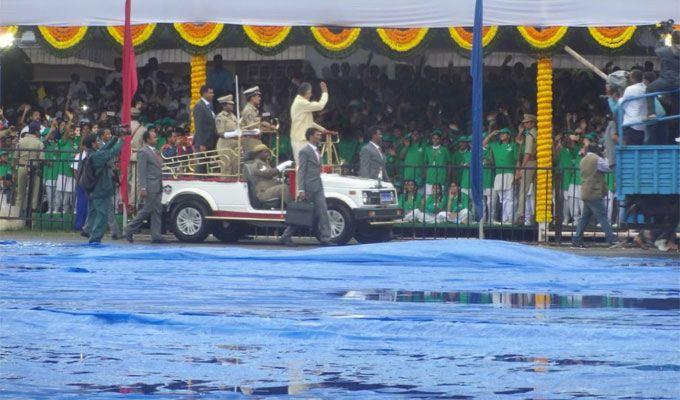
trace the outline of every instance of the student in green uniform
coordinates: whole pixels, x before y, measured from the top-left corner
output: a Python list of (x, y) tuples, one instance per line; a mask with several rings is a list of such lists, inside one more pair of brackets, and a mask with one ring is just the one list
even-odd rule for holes
[(341, 132), (339, 142), (337, 146), (339, 156), (342, 164), (346, 164), (354, 166), (356, 163), (358, 154), (360, 147), (360, 143), (357, 139), (357, 135), (349, 131)]
[(44, 185), (48, 206), (48, 213), (53, 214), (58, 212), (59, 206), (57, 202), (57, 185), (58, 169), (61, 164), (60, 160), (59, 143), (54, 136), (54, 132), (49, 132), (43, 141), (45, 153), (44, 157), (45, 161), (42, 171)]
[[(512, 133), (507, 127), (493, 132), (484, 141), (484, 146), (489, 148), (494, 161), (495, 171), (491, 211), (492, 217), (496, 216), (495, 208), (498, 202), (501, 206), (501, 213), (502, 223), (511, 224), (514, 218), (514, 193), (513, 186), (517, 162), (519, 151), (517, 143), (511, 139)], [(500, 141), (494, 143), (490, 140), (492, 136), (498, 136)], [(500, 223), (497, 220), (493, 223)]]
[(421, 194), (417, 189), (415, 181), (411, 180), (404, 181), (404, 192), (399, 195), (398, 201), (399, 207), (403, 208), (404, 214), (403, 220), (410, 222), (422, 222), (424, 215), (422, 210), (424, 209), (424, 200)]
[(470, 178), (470, 168), (471, 157), (470, 144), (471, 140), (470, 136), (462, 136), (458, 138), (458, 148), (453, 157), (454, 173), (456, 177), (456, 180), (462, 192), (467, 193), (471, 187)]
[(12, 170), (11, 165), (9, 161), (9, 157), (8, 153), (3, 150), (0, 150), (0, 206), (4, 204), (10, 205), (11, 203)]
[(56, 206), (59, 211), (65, 213), (69, 213), (73, 212), (74, 201), (75, 181), (72, 167), (72, 163), (75, 156), (79, 149), (79, 145), (76, 138), (76, 134), (79, 133), (80, 128), (68, 129), (59, 141), (58, 146), (59, 153), (58, 157), (59, 161), (56, 165), (57, 172), (56, 187)]
[(563, 145), (558, 153), (557, 168), (562, 173), (563, 207), (563, 220), (565, 224), (577, 222), (581, 214), (581, 198), (580, 194), (581, 182), (581, 178), (579, 170), (580, 162), (583, 157), (580, 141), (580, 136), (573, 132), (568, 132), (563, 139)]
[(433, 131), (431, 138), (432, 143), (433, 144), (425, 148), (424, 161), (427, 167), (426, 180), (426, 194), (430, 193), (432, 185), (436, 184), (440, 185), (440, 189), (445, 186), (449, 179), (449, 167), (451, 163), (451, 156), (449, 150), (441, 144), (441, 132), (438, 130)]
[(411, 180), (415, 181), (417, 186), (422, 186), (423, 181), (424, 159), (425, 149), (423, 144), (421, 141), (420, 131), (414, 130), (411, 134), (406, 136), (403, 141), (402, 148), (400, 155), (400, 159), (403, 160), (402, 167), (402, 177), (404, 181)]
[(468, 195), (464, 193), (461, 193), (460, 187), (454, 182), (452, 182), (449, 188), (446, 204), (446, 209), (437, 214), (437, 222), (442, 224), (446, 222), (460, 224), (467, 224), (469, 221), (469, 217), (470, 203)]
[(426, 223), (435, 223), (437, 215), (442, 211), (446, 209), (446, 200), (442, 192), (442, 187), (439, 183), (434, 183), (431, 187), (431, 193), (426, 196), (425, 203), (425, 215), (424, 219)]

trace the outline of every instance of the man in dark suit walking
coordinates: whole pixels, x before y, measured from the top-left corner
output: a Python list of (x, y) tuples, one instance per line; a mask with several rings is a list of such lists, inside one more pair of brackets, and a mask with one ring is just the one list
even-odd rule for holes
[(360, 150), (360, 163), (359, 176), (361, 177), (373, 179), (388, 180), (387, 172), (385, 167), (386, 163), (385, 156), (380, 147), (382, 140), (382, 135), (380, 129), (376, 127), (369, 128), (369, 142)]
[[(200, 88), (200, 93), (201, 97), (194, 106), (193, 111), (194, 124), (195, 132), (193, 140), (193, 144), (196, 151), (202, 152), (214, 150), (216, 146), (217, 136), (215, 120), (215, 115), (212, 102), (214, 95), (212, 88), (205, 85)], [(207, 169), (205, 164), (201, 164), (196, 167), (196, 173), (205, 174)]]
[[(314, 218), (317, 224), (320, 242), (324, 245), (332, 245), (331, 238), (331, 230), (324, 190), (321, 178), (321, 156), (317, 148), (322, 136), (321, 132), (314, 128), (309, 128), (305, 134), (306, 139), (309, 143), (299, 151), (299, 162), (296, 181), (298, 186), (298, 191), (297, 198), (301, 201), (311, 201), (314, 205)], [(290, 246), (294, 245), (292, 241), (292, 235), (296, 233), (297, 227), (288, 225), (281, 238), (281, 242), (286, 245)]]
[(138, 212), (136, 216), (127, 226), (125, 230), (125, 236), (129, 242), (133, 242), (133, 234), (139, 230), (145, 220), (150, 219), (152, 243), (168, 243), (161, 235), (162, 193), (163, 188), (162, 179), (162, 162), (161, 157), (155, 147), (157, 143), (157, 137), (155, 131), (146, 131), (143, 135), (144, 145), (138, 152), (138, 160), (137, 164), (138, 172), (138, 186), (140, 190), (139, 196), (144, 200), (143, 208)]

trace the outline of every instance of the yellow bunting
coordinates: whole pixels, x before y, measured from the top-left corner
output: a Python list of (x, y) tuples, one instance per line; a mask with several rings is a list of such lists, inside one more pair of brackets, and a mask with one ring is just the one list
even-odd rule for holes
[(289, 35), (292, 29), (292, 26), (267, 26), (245, 25), (242, 28), (247, 37), (256, 45), (265, 48), (273, 48), (282, 44)]
[[(449, 27), (449, 33), (451, 37), (457, 45), (466, 50), (471, 51), (473, 44), (473, 33), (471, 28), (461, 27)], [(484, 48), (495, 38), (498, 32), (498, 26), (484, 26), (482, 32), (482, 44)]]
[(553, 26), (540, 28), (528, 26), (517, 26), (517, 28), (524, 40), (536, 49), (543, 50), (548, 49), (556, 45), (565, 35), (568, 29), (566, 26)]
[(38, 26), (38, 30), (43, 38), (49, 45), (58, 50), (65, 50), (70, 49), (79, 44), (85, 37), (88, 31), (88, 27), (86, 26), (59, 27), (43, 26)]
[(333, 52), (340, 52), (345, 50), (354, 44), (359, 37), (361, 32), (361, 28), (344, 28), (336, 30), (326, 27), (310, 27), (310, 30), (317, 43), (327, 50)]
[(614, 49), (622, 46), (631, 40), (637, 28), (636, 26), (616, 26), (612, 27), (588, 27), (588, 30), (592, 38), (601, 46)]
[[(150, 39), (154, 32), (157, 25), (155, 24), (150, 24), (132, 25), (131, 30), (133, 46), (136, 47), (143, 44)], [(119, 44), (122, 46), (124, 43), (124, 26), (108, 26), (107, 29), (108, 34)]]
[(197, 24), (189, 23), (174, 23), (173, 25), (180, 37), (192, 46), (203, 47), (210, 45), (220, 36), (224, 28), (224, 24), (212, 23), (201, 23)]
[(376, 31), (382, 42), (390, 49), (397, 52), (407, 52), (417, 47), (423, 40), (426, 36), (429, 30), (428, 28), (409, 28), (405, 29), (391, 28), (377, 28)]

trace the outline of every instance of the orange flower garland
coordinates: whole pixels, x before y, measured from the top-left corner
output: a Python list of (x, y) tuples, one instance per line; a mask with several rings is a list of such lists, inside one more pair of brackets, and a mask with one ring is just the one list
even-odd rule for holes
[(281, 45), (289, 35), (292, 29), (292, 26), (265, 26), (245, 25), (242, 27), (246, 36), (256, 45), (262, 48), (271, 49)]
[(552, 106), (553, 96), (552, 88), (553, 82), (552, 59), (548, 57), (539, 59), (537, 66), (537, 134), (536, 142), (537, 159), (536, 200), (536, 222), (551, 222), (552, 191), (552, 149), (553, 145), (552, 134), (552, 126), (553, 110)]
[[(131, 30), (133, 46), (136, 47), (145, 43), (153, 34), (157, 25), (155, 24), (150, 24), (132, 25)], [(124, 26), (108, 26), (107, 29), (108, 34), (119, 44), (122, 46), (124, 42)]]
[(67, 50), (76, 46), (82, 42), (88, 32), (88, 26), (76, 27), (62, 27), (38, 26), (38, 30), (45, 42), (46, 42), (56, 50)]
[(0, 26), (0, 35), (3, 35), (8, 34), (14, 37), (17, 33), (19, 28), (17, 25), (11, 25), (9, 26)]
[(545, 50), (555, 46), (565, 35), (567, 32), (568, 28), (564, 26), (553, 26), (540, 28), (528, 26), (516, 26), (519, 32), (526, 42), (530, 44), (534, 48), (540, 50)]
[(181, 38), (189, 44), (198, 47), (204, 47), (210, 45), (218, 39), (224, 28), (224, 24), (210, 23), (202, 23), (198, 24), (188, 23), (173, 23), (174, 28)]
[[(456, 44), (465, 50), (471, 51), (473, 44), (473, 33), (471, 28), (461, 27), (449, 27), (449, 34)], [(498, 26), (484, 26), (483, 30), (482, 44), (484, 48), (495, 38), (498, 32)]]
[[(207, 79), (206, 68), (207, 59), (205, 55), (195, 55), (191, 57), (190, 63), (191, 71), (190, 69), (191, 99), (191, 107), (200, 99), (200, 90), (201, 86), (205, 85)], [(194, 132), (194, 125), (193, 114), (192, 112), (191, 123), (191, 132)]]
[(341, 52), (346, 50), (352, 46), (360, 36), (361, 28), (345, 28), (337, 30), (333, 30), (327, 27), (310, 27), (310, 30), (316, 41), (320, 45), (325, 49), (331, 52)]
[(398, 53), (402, 53), (410, 51), (416, 48), (423, 40), (426, 36), (429, 30), (428, 28), (409, 28), (405, 29), (393, 28), (377, 28), (376, 31), (382, 42), (390, 49)]
[(630, 41), (634, 34), (637, 28), (636, 26), (617, 26), (615, 27), (588, 27), (588, 30), (592, 38), (601, 46), (613, 49), (618, 48)]

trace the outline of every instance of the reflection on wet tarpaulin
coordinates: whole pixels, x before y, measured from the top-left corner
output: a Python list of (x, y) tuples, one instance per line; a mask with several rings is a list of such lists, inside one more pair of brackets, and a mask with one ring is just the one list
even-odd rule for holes
[(402, 398), (675, 398), (680, 371), (677, 345), (680, 270), (674, 260), (636, 260), (587, 258), (504, 242), (466, 240), (424, 241), (289, 252), (207, 247), (84, 246), (47, 243), (0, 243), (0, 398), (83, 398), (102, 399), (153, 395), (157, 397), (211, 397)]

